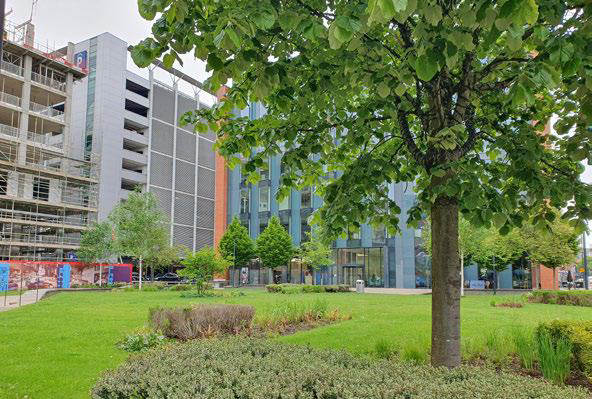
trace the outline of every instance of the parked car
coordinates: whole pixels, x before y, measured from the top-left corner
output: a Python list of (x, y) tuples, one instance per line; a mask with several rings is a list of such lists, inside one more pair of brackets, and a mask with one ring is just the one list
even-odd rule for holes
[(155, 277), (155, 281), (161, 282), (174, 283), (179, 283), (187, 281), (185, 280), (187, 279), (181, 277), (175, 273), (169, 272), (157, 277)]

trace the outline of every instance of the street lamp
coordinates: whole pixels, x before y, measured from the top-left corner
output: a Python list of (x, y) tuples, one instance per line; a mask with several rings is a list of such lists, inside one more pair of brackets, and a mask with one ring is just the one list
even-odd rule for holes
[(232, 283), (233, 289), (235, 286), (235, 282), (234, 284), (235, 279), (236, 267), (236, 239), (234, 239), (233, 242), (233, 270), (232, 279)]

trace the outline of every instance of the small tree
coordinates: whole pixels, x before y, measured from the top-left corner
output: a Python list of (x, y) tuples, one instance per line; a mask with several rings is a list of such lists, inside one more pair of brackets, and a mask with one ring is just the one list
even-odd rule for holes
[(220, 273), (224, 273), (228, 267), (230, 263), (219, 254), (211, 247), (206, 246), (198, 251), (191, 253), (187, 253), (186, 257), (181, 263), (186, 267), (179, 271), (179, 275), (183, 276), (196, 281), (196, 287), (199, 294), (203, 294), (207, 287), (207, 283), (212, 280), (215, 274)]
[(558, 219), (554, 219), (551, 226), (550, 230), (537, 230), (531, 225), (526, 225), (521, 229), (521, 233), (526, 242), (528, 255), (533, 263), (543, 265), (553, 270), (553, 283), (555, 287), (556, 280), (556, 269), (568, 265), (575, 263), (577, 254), (579, 250), (579, 242), (577, 233), (574, 228), (567, 223)]
[(234, 268), (239, 268), (248, 264), (250, 260), (256, 256), (255, 245), (246, 228), (240, 224), (238, 217), (234, 217), (232, 221), (228, 226), (219, 243), (219, 251), (222, 256), (231, 263)]
[(289, 234), (281, 224), (277, 216), (273, 216), (270, 220), (269, 224), (256, 240), (257, 248), (257, 253), (261, 261), (263, 266), (272, 270), (277, 267), (283, 266), (288, 264), (294, 255), (294, 251), (291, 238)]
[(315, 228), (310, 232), (308, 233), (309, 239), (307, 242), (303, 242), (300, 247), (300, 252), (303, 264), (316, 269), (329, 266), (333, 264), (332, 250), (325, 240), (323, 240), (317, 228)]
[(91, 228), (86, 231), (82, 234), (81, 244), (77, 254), (80, 260), (84, 262), (95, 263), (99, 263), (100, 271), (99, 285), (102, 286), (102, 264), (107, 261), (116, 253), (113, 236), (113, 226), (107, 221), (93, 224)]
[(139, 262), (139, 289), (142, 289), (142, 268), (143, 260), (156, 256), (161, 250), (169, 245), (168, 221), (165, 215), (159, 210), (156, 198), (152, 193), (136, 190), (131, 193), (126, 201), (120, 203), (114, 208), (109, 217), (115, 228), (116, 236), (116, 245), (121, 254), (138, 258)]

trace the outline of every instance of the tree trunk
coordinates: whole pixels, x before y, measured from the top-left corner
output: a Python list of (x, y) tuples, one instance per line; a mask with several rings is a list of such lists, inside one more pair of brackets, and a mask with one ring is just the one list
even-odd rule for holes
[(460, 251), (460, 259), (461, 277), (461, 284), (460, 293), (461, 297), (464, 297), (464, 259), (462, 251)]
[(432, 259), (432, 345), (431, 362), (433, 366), (456, 367), (460, 365), (460, 293), (461, 277), (458, 236), (458, 222), (459, 218), (458, 205), (456, 199), (441, 195), (436, 200), (431, 209)]
[(139, 290), (142, 290), (142, 257), (140, 257), (139, 260)]
[(99, 265), (99, 287), (102, 287), (102, 280), (103, 268), (102, 261)]

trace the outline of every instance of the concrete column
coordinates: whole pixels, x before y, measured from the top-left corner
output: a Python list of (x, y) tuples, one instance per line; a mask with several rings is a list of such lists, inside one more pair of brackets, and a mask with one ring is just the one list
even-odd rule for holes
[[(66, 76), (66, 97), (64, 109), (64, 119), (65, 125), (63, 134), (64, 138), (64, 143), (70, 143), (70, 133), (71, 117), (72, 109), (72, 97), (73, 83), (74, 79), (73, 74), (69, 72)], [(67, 148), (67, 155), (70, 155)]]
[(29, 115), (31, 92), (32, 57), (26, 54), (23, 59), (24, 63), (24, 83), (22, 87), (21, 98), (21, 105), (22, 111), (20, 119), (20, 130), (19, 134), (20, 142), (18, 149), (18, 156), (17, 163), (24, 164), (26, 160), (26, 144), (29, 127)]

